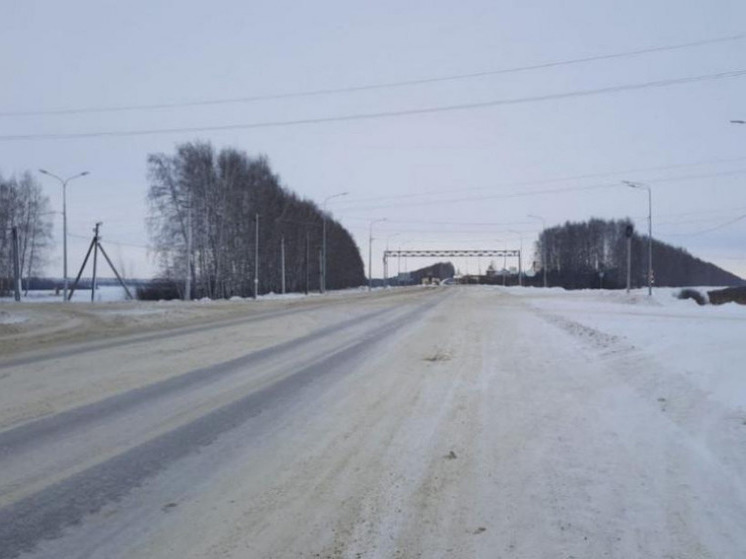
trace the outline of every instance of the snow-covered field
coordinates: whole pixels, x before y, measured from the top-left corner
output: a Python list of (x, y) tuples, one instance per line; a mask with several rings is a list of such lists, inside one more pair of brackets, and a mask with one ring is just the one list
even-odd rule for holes
[[(632, 293), (476, 286), (394, 290), (290, 300), (2, 306), (2, 311), (24, 313), (26, 321), (0, 326), (0, 345), (13, 360), (0, 360), (0, 538), (10, 550), (32, 545), (28, 557), (341, 558), (709, 558), (746, 558), (746, 306), (701, 306), (674, 298), (674, 289)], [(72, 347), (64, 336), (41, 351), (30, 351), (47, 335), (35, 328), (49, 315), (89, 336), (102, 330), (113, 337)], [(131, 337), (135, 326), (154, 335)], [(162, 327), (189, 326), (172, 335)]]
[[(596, 290), (566, 291), (559, 289), (544, 290), (520, 288), (501, 288), (525, 301), (538, 310), (556, 315), (590, 328), (588, 336), (593, 337), (593, 330), (614, 337), (615, 346), (628, 345), (636, 354), (643, 355), (657, 363), (669, 376), (649, 381), (662, 384), (686, 382), (705, 392), (710, 400), (716, 400), (731, 406), (742, 406), (746, 415), (746, 306), (734, 303), (700, 306), (692, 300), (678, 300), (679, 288), (656, 288), (650, 298), (645, 290), (635, 290), (629, 295), (622, 291), (604, 291)], [(702, 294), (714, 288), (698, 288)]]
[[(58, 294), (53, 290), (33, 290), (22, 296), (21, 303), (44, 303), (63, 302), (62, 290)], [(96, 291), (95, 302), (114, 302), (127, 300), (127, 296), (125, 290), (120, 286), (100, 286)], [(90, 289), (86, 290), (81, 289), (74, 291), (72, 301), (78, 303), (91, 302), (91, 293)], [(12, 297), (0, 298), (0, 303), (16, 303)], [(128, 286), (134, 297), (135, 291), (135, 286)]]

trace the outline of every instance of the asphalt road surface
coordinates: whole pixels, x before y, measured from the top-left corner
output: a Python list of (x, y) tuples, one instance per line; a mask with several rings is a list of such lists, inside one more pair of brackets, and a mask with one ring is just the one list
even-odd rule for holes
[(703, 465), (711, 459), (654, 406), (640, 407), (640, 395), (624, 384), (619, 367), (648, 367), (641, 355), (618, 359), (628, 348), (615, 340), (545, 315), (499, 290), (458, 287), (404, 290), (286, 305), (281, 309), (141, 335), (116, 336), (90, 343), (57, 344), (32, 353), (7, 355), (0, 363), (0, 545), (0, 557), (185, 558), (682, 557), (739, 557), (743, 551), (746, 517), (742, 482)]

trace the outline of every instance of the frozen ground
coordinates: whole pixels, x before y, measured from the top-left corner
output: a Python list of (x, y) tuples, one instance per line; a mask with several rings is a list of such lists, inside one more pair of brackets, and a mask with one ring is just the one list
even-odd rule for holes
[[(652, 300), (642, 294), (483, 287), (383, 290), (350, 296), (257, 302), (127, 305), (142, 312), (111, 319), (99, 316), (122, 305), (22, 306), (27, 322), (4, 325), (0, 384), (0, 557), (371, 558), (569, 558), (734, 558), (746, 556), (746, 416), (743, 373), (746, 306), (701, 307), (658, 289)], [(99, 329), (107, 333), (90, 342), (79, 336), (46, 337), (33, 328), (47, 312), (91, 335)]]

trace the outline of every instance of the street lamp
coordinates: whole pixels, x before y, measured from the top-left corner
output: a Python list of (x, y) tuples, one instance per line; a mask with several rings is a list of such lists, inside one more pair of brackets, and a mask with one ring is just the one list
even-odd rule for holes
[(381, 219), (372, 220), (370, 224), (369, 233), (369, 263), (368, 272), (369, 276), (368, 281), (368, 291), (370, 292), (372, 289), (372, 246), (373, 238), (372, 234), (373, 230), (373, 224), (386, 221), (388, 220), (385, 218), (379, 218)]
[[(387, 260), (386, 256), (384, 256), (384, 287), (388, 287), (388, 269)], [(386, 244), (385, 251), (388, 252), (389, 248), (390, 239), (399, 236), (402, 232), (398, 232), (387, 236), (386, 240)]]
[(523, 243), (523, 236), (521, 232), (513, 230), (510, 230), (507, 232), (515, 234), (519, 236), (520, 243), (519, 247), (518, 268), (518, 274), (519, 286), (522, 286), (522, 265)]
[[(400, 240), (398, 247), (399, 255), (398, 253), (397, 268), (397, 273), (400, 277), (401, 275), (401, 254), (402, 246), (404, 246), (413, 241), (409, 240), (400, 241), (402, 240)], [(406, 257), (405, 260), (405, 274), (407, 270), (407, 266)]]
[(63, 300), (67, 302), (68, 284), (67, 259), (67, 230), (66, 197), (66, 187), (68, 182), (77, 178), (88, 175), (88, 170), (64, 179), (43, 169), (39, 169), (39, 172), (50, 177), (54, 178), (60, 182), (62, 186), (63, 196), (63, 279)]
[(648, 194), (649, 209), (648, 220), (649, 229), (648, 238), (648, 286), (649, 296), (652, 296), (653, 269), (652, 266), (652, 191), (650, 186), (640, 183), (633, 182), (624, 180), (623, 183), (632, 188), (647, 190)]
[(326, 231), (327, 214), (326, 213), (326, 205), (329, 200), (349, 194), (348, 192), (342, 192), (326, 197), (323, 202), (323, 221), (322, 244), (322, 257), (323, 261), (322, 272), (322, 280), (321, 291), (325, 293), (326, 292), (327, 270), (327, 254)]
[[(547, 272), (546, 249), (546, 242), (542, 242), (542, 258), (543, 280), (543, 285), (546, 289), (547, 285)], [(539, 220), (542, 222), (542, 229), (546, 231), (546, 223), (544, 218), (540, 216), (530, 214), (526, 217)]]

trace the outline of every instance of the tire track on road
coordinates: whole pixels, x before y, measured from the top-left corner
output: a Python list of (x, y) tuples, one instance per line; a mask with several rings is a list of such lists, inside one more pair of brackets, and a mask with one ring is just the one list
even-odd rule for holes
[[(266, 412), (281, 409), (282, 402), (301, 393), (313, 383), (330, 382), (348, 372), (350, 363), (447, 299), (439, 293), (437, 298), (419, 302), (418, 306), (372, 329), (352, 344), (348, 342), (323, 359), (289, 374), (276, 382), (216, 409), (186, 424), (158, 436), (12, 504), (0, 509), (0, 559), (14, 558), (33, 549), (39, 541), (59, 538), (66, 527), (80, 523), (83, 518), (100, 510), (105, 504), (119, 499), (178, 460), (211, 444), (224, 433), (240, 426)], [(34, 436), (34, 427), (47, 438), (55, 429), (53, 425), (60, 417), (53, 417), (3, 433), (2, 451), (6, 453), (23, 446), (25, 437)], [(91, 421), (106, 411), (104, 406), (94, 410), (83, 420), (70, 416), (66, 423), (68, 429), (79, 422)], [(225, 374), (238, 367), (246, 367), (251, 355), (222, 365)], [(265, 351), (265, 359), (279, 351), (287, 351), (295, 345), (290, 342)], [(328, 330), (306, 337), (308, 343), (334, 333)], [(392, 310), (386, 309), (367, 315), (366, 321), (372, 321)], [(336, 325), (335, 332), (360, 319), (356, 318)], [(168, 381), (164, 381), (164, 387), (158, 389), (168, 392)], [(131, 392), (118, 397), (134, 398)], [(194, 378), (207, 374), (201, 370)]]

